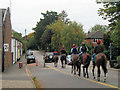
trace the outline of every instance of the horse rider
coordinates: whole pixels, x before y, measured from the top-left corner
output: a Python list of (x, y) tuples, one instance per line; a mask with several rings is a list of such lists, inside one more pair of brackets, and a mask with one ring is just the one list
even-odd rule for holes
[(87, 53), (88, 51), (88, 49), (84, 42), (82, 42), (82, 47), (81, 45), (80, 50), (79, 56), (80, 58), (83, 53)]
[(97, 40), (97, 44), (94, 49), (94, 53), (91, 58), (92, 58), (93, 64), (95, 64), (96, 56), (98, 53), (102, 53), (104, 50), (102, 46), (100, 44), (100, 40)]
[(78, 50), (75, 45), (74, 43), (73, 46), (71, 50), (71, 54), (72, 52), (71, 57), (72, 59), (74, 54), (78, 54)]
[(60, 56), (61, 55), (63, 54), (67, 56), (67, 54), (64, 48), (64, 46), (60, 52)]
[(58, 55), (58, 53), (56, 49), (55, 48), (54, 55)]
[[(60, 58), (63, 56), (67, 56), (67, 54), (64, 48), (64, 46), (60, 52)], [(66, 65), (66, 61), (65, 59), (65, 63)]]

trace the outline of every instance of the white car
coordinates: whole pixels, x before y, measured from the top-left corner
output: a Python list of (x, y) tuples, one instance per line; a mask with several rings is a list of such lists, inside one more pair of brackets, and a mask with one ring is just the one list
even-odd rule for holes
[(68, 65), (71, 65), (72, 64), (72, 60), (71, 55), (67, 55), (66, 57), (66, 61)]

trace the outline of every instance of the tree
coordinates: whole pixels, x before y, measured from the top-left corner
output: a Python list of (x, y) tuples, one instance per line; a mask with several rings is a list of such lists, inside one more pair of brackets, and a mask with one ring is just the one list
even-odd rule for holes
[(82, 24), (78, 24), (75, 22), (71, 22), (70, 24), (63, 28), (62, 39), (63, 37), (62, 43), (63, 45), (66, 49), (68, 53), (70, 53), (70, 49), (71, 49), (73, 44), (76, 44), (78, 47), (82, 42), (83, 40), (84, 42), (85, 37), (85, 33), (83, 31), (83, 25)]
[(119, 55), (120, 53), (120, 2), (111, 2), (109, 3), (104, 3), (104, 8), (100, 8), (98, 11), (98, 13), (101, 17), (102, 16), (103, 19), (108, 19), (109, 23), (110, 22), (109, 26), (111, 31), (109, 32), (111, 32), (110, 35), (112, 45), (116, 48), (114, 48), (114, 53), (116, 53), (112, 56), (117, 55)]
[(107, 33), (109, 30), (108, 26), (104, 25), (97, 24), (93, 26), (90, 30), (91, 32), (100, 31), (104, 33)]
[(43, 36), (42, 35), (46, 29), (46, 26), (54, 22), (58, 19), (58, 15), (57, 12), (50, 11), (52, 12), (47, 11), (46, 13), (40, 13), (43, 15), (43, 19), (40, 19), (39, 23), (38, 21), (36, 27), (32, 29), (35, 31), (35, 39), (37, 43), (37, 46), (38, 44), (39, 48), (43, 48), (43, 46), (41, 40), (42, 39), (44, 38), (40, 38)]
[(22, 41), (22, 34), (17, 32), (13, 32), (13, 36), (17, 39), (21, 41)]
[(118, 25), (117, 22), (120, 21), (120, 2), (111, 2), (107, 3), (104, 3), (104, 6), (103, 4), (104, 8), (100, 8), (98, 11), (99, 16), (102, 16), (103, 19), (110, 19), (108, 21), (111, 23), (109, 25), (111, 28), (112, 31), (114, 28), (114, 26)]
[(62, 36), (61, 36), (63, 32), (63, 28), (66, 26), (65, 22), (62, 21), (61, 17), (59, 17), (57, 21), (47, 26), (47, 30), (48, 29), (52, 30), (52, 34), (53, 32), (51, 39), (51, 44), (54, 50), (54, 48), (55, 48), (59, 50), (60, 49), (59, 45), (62, 41)]
[(65, 24), (67, 24), (71, 21), (68, 21), (71, 19), (67, 18), (68, 15), (64, 9), (60, 14), (59, 14), (63, 22), (65, 22)]

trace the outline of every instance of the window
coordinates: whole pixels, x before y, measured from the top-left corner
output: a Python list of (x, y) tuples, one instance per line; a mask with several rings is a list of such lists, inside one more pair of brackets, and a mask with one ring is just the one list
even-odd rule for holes
[(93, 42), (94, 43), (98, 42), (96, 41), (101, 39), (94, 39)]

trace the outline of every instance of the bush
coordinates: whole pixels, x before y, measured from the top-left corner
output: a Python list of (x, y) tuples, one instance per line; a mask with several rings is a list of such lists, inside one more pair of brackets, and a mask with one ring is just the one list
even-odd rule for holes
[(108, 60), (110, 60), (110, 52), (107, 50), (106, 49), (103, 53), (106, 55)]
[(120, 56), (117, 56), (117, 63), (120, 63)]

